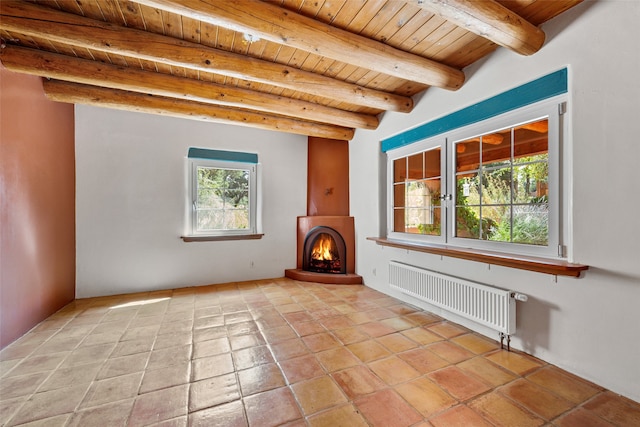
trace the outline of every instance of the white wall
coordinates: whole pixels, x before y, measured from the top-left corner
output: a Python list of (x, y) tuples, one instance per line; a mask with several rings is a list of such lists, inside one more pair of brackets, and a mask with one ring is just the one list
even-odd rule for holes
[[(467, 83), (457, 93), (432, 88), (427, 91), (411, 114), (386, 114), (377, 131), (358, 131), (350, 145), (351, 171), (351, 214), (356, 217), (357, 273), (363, 276), (367, 285), (415, 304), (425, 306), (391, 290), (388, 285), (388, 260), (398, 260), (525, 293), (531, 297), (527, 303), (518, 303), (518, 331), (512, 342), (513, 346), (640, 402), (640, 226), (640, 193), (636, 174), (640, 157), (640, 85), (638, 81), (640, 70), (640, 1), (608, 1), (584, 3), (542, 26), (548, 38), (543, 49), (532, 57), (523, 57), (502, 48), (486, 59), (466, 69)], [(589, 264), (590, 270), (581, 278), (564, 278), (511, 269), (379, 246), (365, 238), (384, 234), (384, 183), (379, 179), (385, 168), (385, 158), (380, 153), (380, 140), (540, 77), (565, 66), (569, 66), (571, 130), (569, 138), (573, 185), (570, 231), (573, 235), (572, 251), (575, 262)]]
[[(296, 216), (306, 214), (307, 138), (303, 136), (136, 113), (83, 106), (77, 106), (76, 111), (76, 184), (77, 275), (76, 292), (77, 298), (284, 276), (284, 268), (296, 268)], [(263, 179), (263, 239), (255, 240), (184, 243), (179, 237), (184, 233), (185, 175), (185, 157), (190, 146), (259, 153)]]

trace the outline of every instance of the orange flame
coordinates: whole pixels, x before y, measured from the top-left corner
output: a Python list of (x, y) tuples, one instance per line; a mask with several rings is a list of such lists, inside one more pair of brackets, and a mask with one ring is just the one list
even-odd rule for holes
[(336, 250), (335, 243), (331, 237), (327, 234), (323, 234), (325, 233), (319, 235), (316, 241), (314, 242), (314, 246), (311, 253), (311, 258), (317, 260), (333, 260), (334, 256), (333, 254)]

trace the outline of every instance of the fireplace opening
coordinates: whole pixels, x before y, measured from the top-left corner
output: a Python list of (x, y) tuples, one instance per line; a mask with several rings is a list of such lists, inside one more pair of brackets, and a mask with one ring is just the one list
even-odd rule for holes
[(318, 226), (311, 229), (305, 238), (303, 257), (303, 270), (312, 272), (336, 274), (346, 274), (346, 244), (340, 233), (330, 227), (322, 226)]

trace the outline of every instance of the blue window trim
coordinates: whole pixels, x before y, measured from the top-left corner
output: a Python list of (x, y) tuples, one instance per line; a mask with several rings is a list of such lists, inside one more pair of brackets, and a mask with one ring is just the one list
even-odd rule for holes
[(567, 92), (568, 90), (567, 67), (515, 88), (440, 118), (388, 138), (381, 141), (381, 151), (385, 152), (455, 129), (485, 120), (499, 115)]
[(193, 158), (213, 160), (257, 164), (258, 162), (258, 155), (254, 153), (236, 152), (230, 151), (206, 149), (190, 147), (188, 153), (188, 158)]

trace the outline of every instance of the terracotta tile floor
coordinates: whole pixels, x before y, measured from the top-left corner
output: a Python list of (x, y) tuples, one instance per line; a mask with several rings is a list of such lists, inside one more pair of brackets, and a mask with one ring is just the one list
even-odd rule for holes
[(466, 426), (640, 426), (640, 405), (527, 355), (500, 350), (498, 343), (363, 286), (325, 285), (297, 282), (285, 278), (80, 300), (76, 300), (52, 316), (0, 353), (0, 426), (226, 426)]

